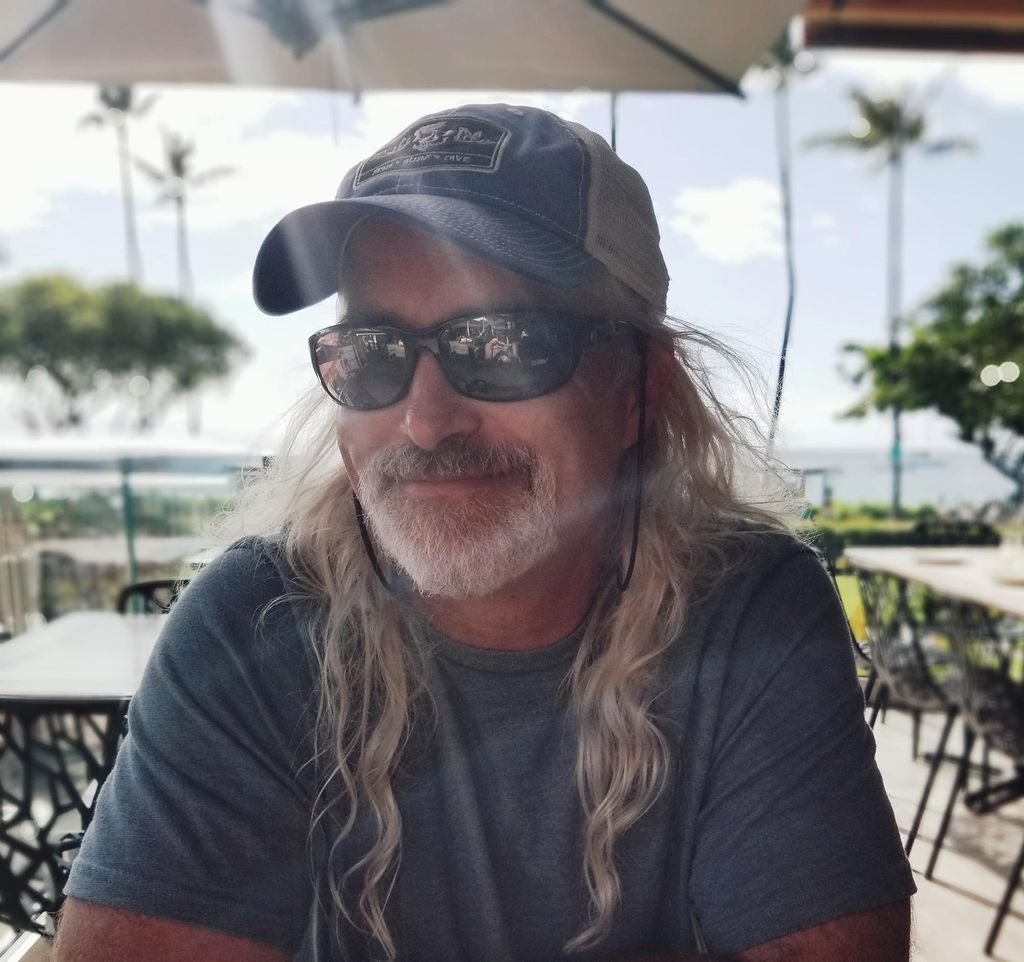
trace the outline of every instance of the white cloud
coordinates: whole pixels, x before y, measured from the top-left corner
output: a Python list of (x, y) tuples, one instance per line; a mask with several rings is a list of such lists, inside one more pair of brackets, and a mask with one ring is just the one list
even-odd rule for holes
[(952, 74), (955, 59), (947, 54), (876, 51), (845, 51), (841, 53), (821, 53), (820, 59), (821, 72), (848, 77), (855, 82), (865, 84), (872, 90), (882, 91), (907, 87), (915, 88), (933, 81), (940, 76)]
[(808, 222), (810, 228), (819, 243), (826, 248), (833, 249), (841, 246), (841, 240), (839, 232), (839, 224), (837, 219), (832, 213), (825, 211), (819, 211), (811, 215)]
[[(189, 194), (189, 226), (197, 232), (251, 222), (270, 223), (291, 208), (332, 197), (345, 171), (423, 114), (459, 103), (505, 100), (547, 107), (571, 119), (593, 102), (608, 98), (595, 93), (547, 94), (472, 92), (371, 93), (363, 96), (359, 119), (348, 129), (334, 130), (340, 95), (230, 87), (181, 86), (139, 89), (140, 98), (155, 89), (160, 97), (147, 116), (130, 127), (132, 152), (160, 167), (162, 155), (161, 127), (179, 134), (197, 144), (193, 160), (197, 173), (218, 166), (230, 166), (234, 173)], [(0, 85), (0, 106), (9, 135), (5, 154), (4, 231), (9, 235), (41, 224), (61, 194), (79, 190), (119, 197), (118, 169), (114, 135), (110, 130), (78, 127), (79, 119), (96, 108), (95, 88), (91, 85)], [(139, 224), (171, 225), (174, 215), (171, 206), (154, 204), (158, 189), (138, 172), (134, 175)], [(322, 104), (323, 128), (307, 132), (292, 127), (275, 126), (271, 120), (292, 105), (307, 121)]]
[[(63, 193), (80, 191), (119, 196), (118, 163), (114, 135), (109, 129), (80, 127), (81, 118), (97, 109), (93, 85), (26, 85), (0, 85), (0, 106), (8, 133), (5, 157), (4, 230), (13, 233), (39, 225)], [(196, 140), (198, 169), (221, 163), (236, 163), (242, 158), (243, 132), (252, 129), (275, 105), (294, 98), (294, 94), (272, 94), (189, 87), (164, 91), (149, 115), (131, 126), (131, 152), (156, 162), (160, 156), (160, 124)], [(152, 216), (152, 189), (138, 174), (134, 176), (140, 221)], [(224, 115), (233, 118), (230, 124), (224, 122)]]
[(831, 75), (847, 76), (853, 82), (866, 85), (871, 90), (885, 91), (907, 89), (919, 90), (934, 87), (939, 90), (956, 85), (996, 106), (1009, 107), (1024, 107), (1024, 61), (1019, 57), (984, 55), (957, 55), (946, 53), (883, 52), (848, 52), (820, 55), (823, 65)]
[(33, 86), (13, 84), (0, 86), (0, 109), (5, 119), (6, 136), (4, 154), (3, 229), (9, 235), (40, 223), (52, 208), (57, 192), (70, 190), (117, 189), (116, 157), (113, 136), (106, 132), (79, 129), (78, 120), (92, 110), (92, 90), (78, 85)]
[(968, 90), (998, 106), (1015, 107), (1024, 107), (1024, 58), (996, 57), (972, 59), (964, 62), (958, 73), (960, 80)]
[(684, 188), (675, 199), (675, 213), (670, 222), (672, 228), (693, 241), (699, 253), (714, 260), (730, 263), (738, 263), (761, 256), (778, 257), (782, 254), (780, 197), (778, 185), (766, 180), (744, 177), (725, 187), (707, 188)]

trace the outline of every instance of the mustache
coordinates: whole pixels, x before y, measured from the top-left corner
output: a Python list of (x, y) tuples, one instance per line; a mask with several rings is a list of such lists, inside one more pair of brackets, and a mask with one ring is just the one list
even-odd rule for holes
[(507, 442), (491, 443), (462, 438), (450, 438), (434, 449), (428, 451), (408, 442), (381, 450), (369, 458), (360, 472), (361, 481), (370, 496), (379, 495), (398, 484), (414, 481), (440, 481), (479, 476), (520, 475), (532, 481), (539, 466), (539, 459), (531, 447)]

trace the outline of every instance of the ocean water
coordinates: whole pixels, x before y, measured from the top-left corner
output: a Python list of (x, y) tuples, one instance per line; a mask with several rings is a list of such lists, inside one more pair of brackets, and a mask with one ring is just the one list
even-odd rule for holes
[[(905, 452), (902, 479), (902, 504), (907, 507), (930, 504), (939, 508), (978, 507), (988, 502), (1004, 500), (1013, 493), (1013, 484), (985, 462), (979, 453), (965, 449), (953, 451), (909, 450)], [(805, 496), (811, 504), (822, 504), (826, 484), (831, 488), (832, 501), (889, 503), (891, 499), (891, 472), (888, 451), (883, 449), (795, 449), (779, 451), (778, 458), (792, 469), (804, 472)]]

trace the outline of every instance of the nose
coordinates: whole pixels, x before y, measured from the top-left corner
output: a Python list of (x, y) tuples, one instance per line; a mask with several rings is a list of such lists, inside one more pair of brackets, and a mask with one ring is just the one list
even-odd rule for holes
[(423, 450), (433, 450), (449, 437), (473, 435), (479, 427), (480, 418), (476, 403), (457, 393), (448, 381), (436, 358), (427, 350), (420, 353), (409, 390), (404, 400), (403, 430), (407, 438)]

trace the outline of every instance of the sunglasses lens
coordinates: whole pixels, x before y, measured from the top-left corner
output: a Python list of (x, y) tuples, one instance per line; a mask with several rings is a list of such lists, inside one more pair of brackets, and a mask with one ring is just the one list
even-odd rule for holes
[(514, 401), (537, 397), (554, 390), (567, 380), (573, 369), (573, 344), (569, 328), (546, 317), (520, 314), (513, 317), (497, 315), (468, 318), (445, 326), (439, 345), (444, 369), (454, 388), (470, 398), (492, 401)]
[(433, 350), (452, 387), (466, 397), (489, 401), (518, 401), (542, 396), (562, 386), (571, 376), (578, 354), (571, 324), (565, 316), (548, 312), (528, 311), (505, 314), (482, 315), (450, 321), (421, 335), (371, 327), (361, 328), (333, 327), (318, 334), (313, 345), (314, 362), (327, 392), (341, 404), (361, 411), (387, 407), (403, 397), (410, 383), (419, 349)]
[(323, 333), (315, 344), (316, 363), (325, 388), (334, 399), (343, 405), (362, 410), (369, 410), (387, 406), (398, 400), (406, 390), (409, 370), (404, 343), (399, 338), (385, 331), (373, 330), (335, 330)]

